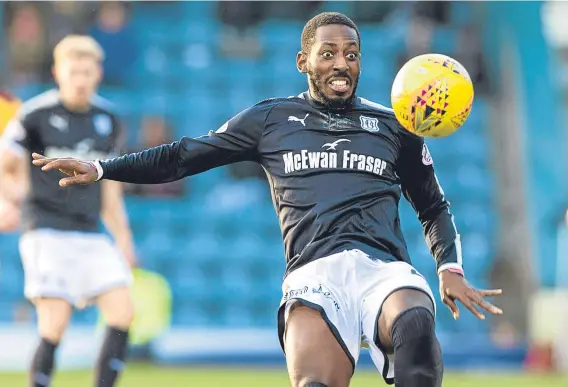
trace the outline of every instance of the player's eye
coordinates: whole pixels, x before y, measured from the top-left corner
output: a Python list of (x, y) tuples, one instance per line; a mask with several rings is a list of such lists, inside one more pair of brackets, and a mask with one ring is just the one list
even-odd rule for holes
[(329, 59), (329, 58), (333, 57), (333, 55), (330, 51), (326, 51), (321, 54), (323, 58)]
[(348, 52), (347, 57), (349, 60), (353, 60), (357, 59), (358, 55), (357, 53), (349, 53)]

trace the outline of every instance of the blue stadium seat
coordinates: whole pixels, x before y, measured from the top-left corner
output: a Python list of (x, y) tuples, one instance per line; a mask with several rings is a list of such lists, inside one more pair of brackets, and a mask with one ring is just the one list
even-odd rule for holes
[(432, 46), (431, 51), (434, 52), (451, 56), (453, 56), (456, 50), (457, 42), (457, 38), (456, 33), (454, 29), (450, 27), (441, 26), (437, 26), (434, 30)]
[(292, 49), (296, 51), (300, 50), (300, 38), (304, 23), (297, 21), (287, 21), (268, 19), (261, 24), (258, 29), (261, 41), (266, 48), (283, 48), (286, 50)]
[(460, 25), (469, 24), (473, 18), (472, 7), (470, 3), (466, 2), (452, 2), (450, 8), (450, 20), (453, 25)]

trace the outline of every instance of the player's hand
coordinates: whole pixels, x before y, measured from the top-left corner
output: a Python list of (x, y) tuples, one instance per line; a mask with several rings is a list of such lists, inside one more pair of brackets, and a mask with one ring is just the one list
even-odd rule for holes
[(0, 199), (0, 233), (16, 231), (20, 225), (20, 215), (21, 211), (19, 206), (16, 205), (12, 202), (6, 200)]
[(96, 181), (98, 177), (98, 173), (96, 167), (91, 162), (87, 162), (72, 158), (48, 158), (37, 153), (32, 154), (33, 159), (32, 163), (36, 166), (41, 167), (43, 171), (48, 171), (57, 169), (69, 177), (64, 178), (59, 181), (59, 185), (63, 187), (79, 184), (90, 184)]
[(502, 293), (502, 289), (488, 290), (479, 290), (472, 287), (462, 275), (444, 269), (439, 275), (440, 285), (440, 292), (442, 300), (452, 312), (454, 319), (458, 320), (460, 312), (455, 300), (460, 302), (473, 314), (479, 319), (484, 320), (486, 316), (477, 309), (478, 307), (494, 315), (499, 315), (503, 313), (501, 309), (495, 306), (484, 299), (486, 297), (496, 296)]
[(134, 249), (131, 245), (127, 247), (118, 245), (121, 251), (124, 258), (131, 269), (137, 268), (138, 264), (138, 263), (136, 255)]

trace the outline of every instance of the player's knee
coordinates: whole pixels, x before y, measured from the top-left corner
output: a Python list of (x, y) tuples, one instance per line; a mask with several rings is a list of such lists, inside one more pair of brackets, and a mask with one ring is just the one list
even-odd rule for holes
[(59, 343), (61, 340), (66, 330), (67, 324), (62, 324), (52, 325), (46, 326), (45, 324), (38, 327), (38, 333), (42, 338), (54, 343)]
[(134, 319), (134, 309), (132, 303), (126, 303), (123, 308), (118, 308), (114, 309), (111, 313), (107, 313), (108, 317), (106, 320), (107, 325), (124, 330), (128, 330), (130, 327)]
[(427, 309), (433, 313), (433, 302), (429, 295), (420, 290), (408, 289), (401, 289), (391, 294), (385, 301), (382, 308), (381, 317), (384, 320), (383, 323), (384, 334), (391, 337), (394, 321), (406, 311), (413, 308), (420, 307)]
[(434, 317), (431, 311), (423, 307), (413, 307), (399, 314), (393, 321), (391, 335), (395, 346), (400, 345), (407, 341), (423, 340), (435, 336), (434, 329)]
[(56, 343), (60, 341), (63, 336), (68, 325), (68, 320), (65, 316), (49, 315), (47, 316), (38, 316), (38, 332), (41, 337), (51, 342)]
[(35, 300), (38, 319), (38, 332), (41, 337), (53, 343), (58, 343), (61, 339), (68, 325), (71, 313), (71, 306), (63, 300), (55, 299), (39, 299)]
[(443, 367), (441, 350), (435, 334), (435, 328), (434, 317), (431, 311), (423, 307), (416, 307), (403, 312), (395, 319), (392, 329), (392, 338), (396, 356), (395, 367), (395, 378), (402, 383), (401, 385), (410, 386), (437, 387), (441, 385)]
[(306, 383), (300, 384), (300, 387), (328, 387), (326, 384), (317, 382), (313, 382), (307, 381)]
[(98, 306), (102, 313), (107, 324), (108, 325), (123, 330), (128, 330), (134, 319), (135, 314), (132, 300), (130, 296), (130, 292), (128, 288), (118, 288), (100, 296), (97, 301)]
[[(321, 382), (326, 380), (312, 377), (302, 377), (295, 380), (293, 377), (292, 384), (295, 387), (330, 387), (333, 385), (329, 383), (327, 382), (323, 383)], [(319, 381), (314, 381), (314, 380), (318, 380)]]

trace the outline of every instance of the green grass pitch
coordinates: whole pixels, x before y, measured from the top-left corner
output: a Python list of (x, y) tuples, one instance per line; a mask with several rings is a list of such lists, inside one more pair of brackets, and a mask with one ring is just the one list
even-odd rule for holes
[[(118, 387), (267, 387), (290, 387), (285, 369), (217, 368), (164, 368), (142, 364), (135, 364), (128, 367), (120, 382)], [(568, 376), (516, 374), (482, 373), (471, 374), (448, 373), (444, 380), (443, 387), (568, 387)], [(51, 387), (66, 387), (87, 386), (91, 385), (91, 373), (87, 371), (63, 372), (57, 374)], [(352, 383), (352, 387), (375, 387), (386, 386), (378, 373), (366, 370), (357, 371)], [(22, 373), (0, 373), (0, 386), (13, 387), (26, 387), (26, 375)]]

